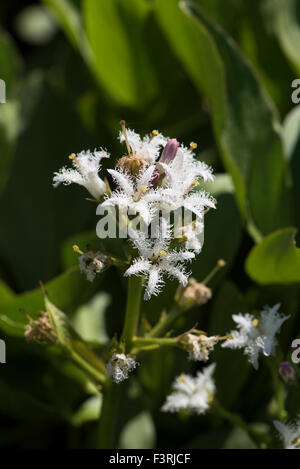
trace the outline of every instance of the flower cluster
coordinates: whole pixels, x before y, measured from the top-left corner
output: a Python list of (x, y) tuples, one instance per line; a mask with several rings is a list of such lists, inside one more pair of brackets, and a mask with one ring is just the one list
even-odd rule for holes
[(173, 388), (174, 392), (168, 396), (166, 401), (162, 408), (163, 411), (168, 412), (177, 412), (184, 409), (199, 414), (204, 414), (209, 408), (215, 392), (215, 386), (213, 378), (213, 374), (215, 370), (215, 363), (203, 369), (205, 370), (197, 373), (196, 377), (184, 374), (178, 376), (173, 384)]
[[(169, 139), (156, 131), (142, 138), (132, 130), (126, 129), (123, 120), (121, 126), (120, 141), (126, 143), (127, 154), (118, 160), (115, 168), (107, 171), (117, 187), (112, 191), (107, 183), (98, 176), (101, 160), (109, 156), (105, 150), (70, 155), (73, 165), (73, 169), (64, 168), (54, 176), (54, 185), (76, 183), (86, 187), (94, 199), (98, 200), (103, 208), (110, 209), (118, 207), (119, 213), (126, 213), (126, 225), (128, 229), (128, 235), (135, 249), (130, 267), (125, 271), (125, 276), (138, 275), (148, 277), (144, 298), (148, 300), (153, 295), (157, 295), (161, 290), (166, 275), (177, 279), (183, 287), (187, 285), (189, 275), (184, 268), (185, 263), (191, 260), (201, 251), (204, 237), (204, 215), (207, 209), (215, 208), (215, 200), (208, 194), (197, 187), (200, 180), (213, 180), (212, 171), (205, 163), (196, 160), (194, 152), (197, 144), (191, 143), (190, 148), (178, 144), (177, 139)], [(166, 221), (161, 215), (162, 211), (169, 214), (184, 210), (191, 215), (189, 221), (175, 227), (175, 222)], [(89, 280), (93, 280), (96, 273), (101, 270), (97, 258), (86, 267), (86, 257), (81, 259), (81, 270), (87, 272)], [(137, 215), (140, 221), (139, 230), (129, 215)], [(151, 224), (157, 227), (149, 233), (149, 228)]]
[(278, 312), (281, 304), (277, 304), (271, 308), (266, 307), (261, 311), (258, 318), (255, 318), (252, 314), (240, 315), (233, 315), (233, 319), (238, 326), (238, 330), (231, 332), (232, 338), (224, 342), (221, 346), (236, 349), (244, 348), (244, 353), (249, 357), (249, 361), (254, 367), (257, 370), (259, 366), (258, 361), (260, 351), (261, 352), (268, 357), (273, 353), (277, 343), (276, 335), (279, 331), (282, 325), (290, 316), (281, 316)]

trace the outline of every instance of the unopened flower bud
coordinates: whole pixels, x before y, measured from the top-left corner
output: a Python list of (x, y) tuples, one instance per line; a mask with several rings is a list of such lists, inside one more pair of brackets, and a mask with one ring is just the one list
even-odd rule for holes
[(166, 163), (167, 164), (171, 162), (175, 157), (177, 153), (178, 147), (179, 145), (177, 140), (175, 139), (170, 139), (165, 146), (159, 161), (162, 163)]
[(294, 381), (295, 377), (295, 372), (293, 366), (290, 362), (286, 361), (281, 363), (279, 369), (279, 373), (285, 382), (290, 382)]
[(194, 278), (190, 278), (186, 287), (185, 288), (179, 287), (177, 290), (175, 297), (175, 301), (184, 309), (188, 309), (196, 305), (202, 305), (208, 302), (212, 296), (212, 290), (202, 283), (197, 282)]

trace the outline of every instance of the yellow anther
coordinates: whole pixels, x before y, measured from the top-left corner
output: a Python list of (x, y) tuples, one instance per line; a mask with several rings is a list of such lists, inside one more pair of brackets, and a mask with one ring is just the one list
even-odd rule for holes
[(162, 250), (161, 252), (160, 250), (159, 257), (164, 257), (168, 254), (167, 253), (165, 250)]
[(154, 137), (158, 135), (160, 133), (156, 130), (153, 130), (152, 133), (153, 138)]
[(179, 375), (179, 380), (181, 383), (185, 383), (185, 378), (181, 375), (180, 377)]
[(295, 447), (299, 447), (300, 445), (300, 438), (298, 439), (297, 440), (294, 444)]
[(252, 322), (252, 324), (254, 327), (258, 327), (259, 323), (258, 319), (254, 319)]
[(73, 153), (69, 155), (69, 159), (71, 160), (75, 160), (76, 159), (76, 155)]
[(78, 245), (74, 245), (73, 247), (73, 251), (78, 254), (82, 254), (82, 252), (79, 247)]
[(145, 186), (141, 186), (140, 189), (141, 192), (144, 193), (147, 191), (147, 187)]
[(198, 181), (196, 180), (195, 179), (192, 183), (192, 186), (194, 186), (198, 185)]
[(190, 149), (193, 150), (197, 149), (197, 145), (198, 147), (197, 143), (193, 142), (190, 142)]
[(219, 268), (225, 267), (226, 263), (223, 259), (220, 259), (217, 264)]

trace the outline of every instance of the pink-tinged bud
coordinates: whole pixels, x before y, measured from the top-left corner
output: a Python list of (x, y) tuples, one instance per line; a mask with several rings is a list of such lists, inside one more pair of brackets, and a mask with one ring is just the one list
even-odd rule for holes
[(179, 145), (177, 140), (175, 139), (170, 139), (165, 146), (159, 161), (162, 163), (166, 163), (167, 164), (171, 162), (175, 157), (177, 153), (178, 147)]
[(154, 171), (152, 178), (150, 183), (152, 187), (156, 186), (158, 182), (161, 175), (158, 171)]
[(290, 382), (294, 381), (295, 377), (295, 372), (293, 366), (290, 362), (286, 361), (288, 362), (282, 362), (280, 365), (279, 369), (279, 373), (285, 382)]

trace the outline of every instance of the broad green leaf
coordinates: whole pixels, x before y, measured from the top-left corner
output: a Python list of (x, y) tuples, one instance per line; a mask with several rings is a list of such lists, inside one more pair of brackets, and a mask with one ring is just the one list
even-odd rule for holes
[(252, 279), (261, 284), (288, 284), (300, 282), (300, 249), (297, 248), (294, 240), (296, 232), (295, 228), (287, 228), (275, 232), (264, 238), (258, 245), (253, 248), (248, 257), (246, 263), (246, 270), (248, 274)]
[(93, 51), (97, 76), (101, 84), (111, 97), (120, 103), (129, 107), (138, 108), (152, 97), (156, 92), (157, 85), (155, 81), (154, 70), (149, 60), (147, 50), (144, 46), (144, 30), (150, 9), (149, 3), (144, 0), (132, 0), (128, 3), (121, 0), (102, 1), (94, 0), (86, 0), (83, 4), (83, 10), (87, 35)]
[(282, 49), (290, 61), (294, 65), (295, 71), (300, 72), (300, 6), (298, 0), (265, 0), (265, 7), (273, 24), (273, 29), (278, 39)]
[(87, 423), (99, 420), (101, 411), (102, 401), (102, 395), (101, 394), (90, 397), (86, 400), (75, 413), (72, 418), (72, 422), (74, 426), (80, 426)]
[[(299, 179), (300, 167), (300, 106), (296, 106), (286, 117), (284, 121), (283, 128), (283, 137), (287, 156), (290, 163), (291, 169), (291, 174), (293, 185), (292, 189), (293, 193), (294, 209), (296, 217), (297, 222), (297, 226), (300, 230), (300, 212), (298, 206), (300, 198), (300, 183)], [(299, 232), (297, 238), (299, 238)]]
[(204, 245), (202, 251), (193, 263), (191, 267), (193, 275), (199, 281), (203, 280), (206, 276), (215, 266), (219, 259), (224, 259), (226, 263), (226, 267), (220, 271), (212, 281), (213, 286), (222, 279), (224, 275), (231, 265), (239, 248), (242, 232), (241, 220), (234, 196), (234, 190), (232, 180), (230, 175), (222, 174), (216, 174), (214, 183), (208, 183), (204, 184), (204, 188), (212, 194), (216, 198), (217, 202), (216, 210), (211, 210), (205, 217), (205, 230)]
[(105, 313), (111, 301), (111, 296), (103, 292), (96, 295), (86, 304), (80, 307), (76, 312), (72, 321), (74, 325), (85, 341), (102, 344), (108, 343), (109, 337), (106, 330)]
[(121, 449), (151, 449), (155, 447), (155, 429), (153, 421), (151, 415), (147, 412), (141, 412), (130, 421), (126, 424), (121, 433), (119, 442), (118, 447)]
[(44, 294), (45, 306), (47, 312), (49, 313), (51, 322), (55, 330), (59, 345), (69, 353), (73, 361), (78, 365), (90, 376), (97, 382), (103, 382), (105, 369), (104, 365), (93, 351), (88, 346), (75, 329), (68, 317), (51, 302), (46, 294)]
[(175, 52), (194, 82), (199, 92), (208, 98), (212, 115), (213, 127), (225, 166), (231, 174), (235, 185), (238, 204), (242, 214), (247, 219), (249, 232), (257, 240), (263, 235), (291, 223), (291, 219), (286, 182), (286, 163), (284, 159), (283, 147), (279, 131), (279, 122), (276, 112), (249, 63), (245, 60), (235, 44), (224, 32), (207, 22), (198, 8), (193, 8), (186, 2), (179, 2), (171, 0), (157, 0), (155, 4), (158, 19)]

